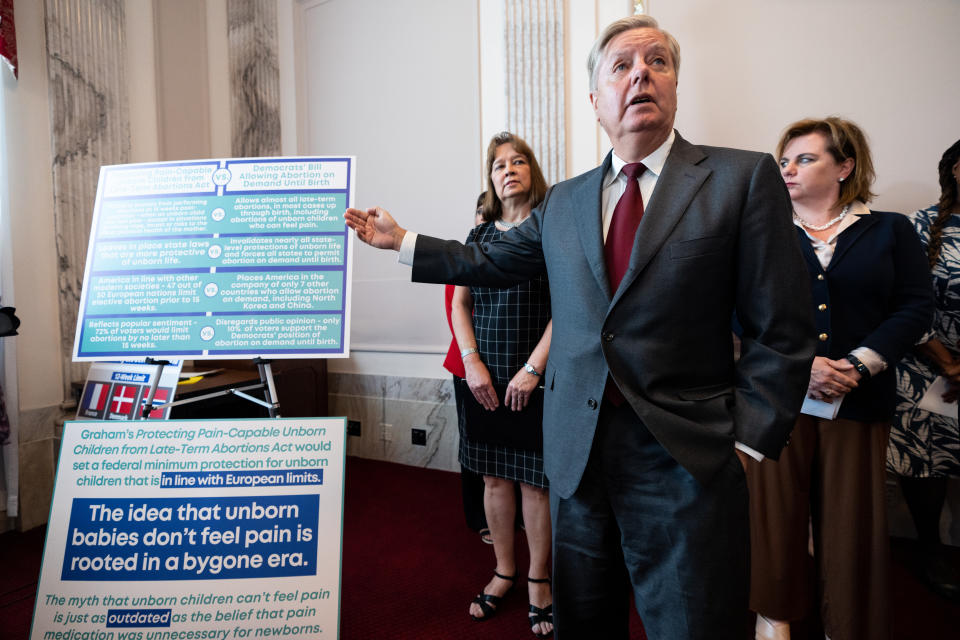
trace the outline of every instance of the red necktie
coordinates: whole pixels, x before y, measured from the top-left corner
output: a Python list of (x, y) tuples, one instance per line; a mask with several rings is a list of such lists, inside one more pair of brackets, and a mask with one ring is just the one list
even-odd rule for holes
[(611, 292), (615, 293), (628, 267), (637, 229), (644, 212), (644, 205), (637, 178), (647, 169), (642, 163), (630, 163), (623, 166), (621, 171), (627, 178), (626, 188), (615, 207), (606, 239), (604, 250)]
[[(637, 229), (644, 212), (643, 201), (637, 178), (647, 169), (642, 163), (629, 163), (622, 168), (622, 172), (627, 178), (626, 189), (614, 209), (604, 248), (605, 257), (611, 294), (615, 293), (628, 267)], [(608, 378), (605, 390), (605, 397), (615, 406), (620, 407), (626, 399), (612, 379)]]

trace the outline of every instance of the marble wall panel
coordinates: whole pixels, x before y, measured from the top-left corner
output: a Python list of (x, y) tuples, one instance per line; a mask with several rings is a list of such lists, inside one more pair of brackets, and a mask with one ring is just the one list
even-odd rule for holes
[(71, 380), (84, 380), (88, 365), (72, 363), (71, 357), (84, 268), (100, 166), (128, 162), (130, 153), (129, 113), (125, 61), (125, 25), (124, 0), (45, 0), (45, 18), (53, 167), (54, 215), (59, 276), (59, 298), (64, 397), (68, 397)]
[(52, 438), (59, 437), (61, 430), (58, 426), (62, 424), (64, 413), (60, 406), (56, 405), (20, 412), (19, 417), (19, 442), (22, 444)]
[(63, 410), (57, 405), (25, 411), (20, 414), (20, 424), (18, 450), (19, 462), (18, 472), (19, 480), (19, 506), (20, 528), (26, 530), (47, 522), (56, 474), (56, 467), (59, 454), (64, 416)]
[[(453, 471), (460, 471), (457, 461), (458, 433), (452, 386), (450, 380), (350, 374), (331, 374), (328, 381), (330, 414), (336, 416), (344, 415), (361, 423), (361, 436), (348, 436), (347, 455), (391, 461), (416, 466)], [(411, 429), (424, 429), (426, 436), (426, 445), (412, 445), (411, 440)], [(388, 437), (384, 437), (384, 424), (390, 424)]]
[(564, 0), (505, 0), (505, 40), (507, 128), (524, 138), (534, 151), (548, 184), (552, 184), (566, 178), (564, 26)]
[(277, 4), (272, 0), (227, 0), (227, 10), (232, 132), (232, 154), (237, 157), (276, 156), (281, 154), (279, 71), (277, 37)]
[[(391, 427), (392, 436), (390, 441), (385, 443), (385, 451), (389, 459), (415, 466), (452, 471), (458, 471), (459, 467), (456, 462), (456, 449), (458, 440), (456, 410), (454, 406), (422, 401), (386, 400), (385, 405), (385, 420)], [(426, 445), (415, 445), (411, 443), (411, 429), (423, 429), (426, 433)]]
[(19, 513), (21, 530), (28, 530), (46, 523), (48, 519), (55, 477), (56, 463), (55, 449), (59, 447), (59, 441), (51, 438), (20, 444), (19, 454), (20, 476), (20, 504)]
[(347, 455), (375, 459), (384, 459), (382, 451), (377, 450), (378, 443), (375, 426), (380, 424), (383, 408), (380, 400), (363, 396), (328, 394), (329, 412), (330, 416), (346, 416), (348, 420), (360, 422), (361, 426), (361, 432), (359, 436), (347, 435), (346, 451)]
[(8, 449), (9, 453), (15, 453), (19, 456), (19, 445), (12, 442), (4, 446), (0, 446), (0, 533), (13, 529), (16, 525), (16, 518), (11, 516), (11, 512), (16, 513), (19, 507), (19, 494), (15, 497), (8, 495), (7, 469), (5, 467), (6, 460), (4, 457), (5, 453), (4, 449)]
[(393, 376), (331, 373), (328, 379), (329, 394), (370, 395), (396, 399), (428, 401), (443, 403), (452, 402), (453, 394), (451, 378), (440, 379)]

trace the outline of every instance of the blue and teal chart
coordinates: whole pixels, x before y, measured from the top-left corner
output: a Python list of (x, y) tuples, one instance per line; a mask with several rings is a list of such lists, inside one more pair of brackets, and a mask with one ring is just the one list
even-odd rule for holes
[(351, 157), (299, 157), (283, 158), (229, 159), (105, 166), (101, 170), (79, 312), (73, 359), (78, 361), (124, 359), (136, 357), (219, 358), (348, 357), (353, 240), (342, 215), (354, 199), (355, 158)]

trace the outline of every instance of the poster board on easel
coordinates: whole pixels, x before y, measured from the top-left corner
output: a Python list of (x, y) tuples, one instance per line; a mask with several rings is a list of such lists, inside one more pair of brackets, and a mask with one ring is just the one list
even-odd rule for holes
[(145, 357), (175, 359), (325, 358), (348, 357), (353, 240), (342, 215), (354, 200), (355, 158), (325, 157), (229, 159), (105, 166), (101, 168), (80, 303), (73, 355), (74, 361), (117, 360)]

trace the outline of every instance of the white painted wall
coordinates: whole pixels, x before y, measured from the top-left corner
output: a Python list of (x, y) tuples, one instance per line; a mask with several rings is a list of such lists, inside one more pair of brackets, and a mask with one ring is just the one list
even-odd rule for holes
[[(479, 50), (476, 0), (411, 0), (387, 3), (376, 0), (301, 1), (294, 5), (301, 71), (297, 86), (300, 107), (299, 150), (303, 154), (357, 155), (357, 206), (381, 205), (392, 211), (404, 226), (444, 237), (464, 238), (471, 226), (475, 200), (482, 186), (479, 153)], [(446, 377), (441, 365), (450, 338), (444, 315), (442, 285), (411, 284), (409, 268), (396, 264), (396, 255), (359, 246), (354, 261), (352, 336), (353, 362), (330, 361), (332, 371)]]
[(18, 337), (5, 339), (16, 341), (16, 364), (19, 407), (22, 411), (59, 404), (62, 399), (62, 376), (59, 357), (60, 341), (57, 272), (55, 245), (48, 92), (43, 3), (30, 0), (17, 0), (14, 8), (16, 22), (20, 80), (5, 82), (5, 127), (8, 158), (13, 276), (13, 299), (4, 300), (6, 304), (15, 304), (22, 324)]
[[(960, 99), (960, 84), (953, 81), (960, 45), (953, 32), (960, 21), (960, 4), (953, 0), (931, 0), (920, 5), (883, 0), (812, 0), (804, 3), (764, 0), (717, 3), (710, 0), (650, 1), (647, 10), (679, 39), (682, 50), (677, 127), (686, 138), (698, 143), (771, 151), (784, 125), (801, 117), (837, 114), (856, 120), (870, 136), (878, 175), (874, 207), (907, 212), (931, 203), (937, 194), (935, 165), (943, 150), (960, 136), (960, 119), (955, 116)], [(354, 324), (360, 353), (349, 363), (333, 363), (333, 370), (401, 374), (409, 370), (441, 372), (434, 357), (402, 352), (420, 344), (428, 351), (430, 338), (442, 344), (446, 338), (435, 304), (408, 283), (408, 271), (392, 263), (393, 257), (363, 249), (358, 253)], [(599, 28), (630, 11), (631, 3), (620, 0), (567, 1), (568, 173), (574, 175), (595, 166), (610, 147), (587, 102), (586, 54)], [(382, 203), (396, 213), (404, 225), (448, 237), (461, 237), (434, 204), (418, 205), (422, 198), (413, 192), (394, 195), (404, 187), (403, 174), (384, 177), (379, 159), (373, 167), (360, 158), (360, 202)], [(502, 78), (495, 3), (478, 2), (480, 58), (476, 81), (481, 85), (481, 132), (473, 156), (482, 160), (485, 133), (498, 129), (497, 116), (502, 110), (496, 78)], [(394, 112), (379, 117), (361, 97), (355, 102), (359, 111), (338, 113), (355, 121), (349, 135), (370, 135), (377, 149), (405, 146), (401, 141), (409, 132), (366, 127), (368, 117), (390, 122)], [(429, 110), (446, 103), (461, 86), (445, 76), (453, 50), (444, 50), (432, 72), (412, 71), (410, 83), (429, 88)], [(345, 26), (339, 53), (350, 57), (378, 54), (358, 44), (367, 41), (385, 47), (388, 41), (366, 27), (359, 8), (354, 18), (338, 13)], [(445, 113), (432, 129), (444, 141), (452, 129), (472, 126), (473, 110), (451, 119)], [(377, 104), (396, 99), (375, 77), (364, 77), (358, 96), (376, 96)], [(395, 299), (409, 294), (416, 301), (411, 310), (385, 318), (378, 304)], [(317, 93), (301, 103), (308, 110), (319, 101), (341, 101), (338, 95)], [(452, 69), (461, 77), (474, 76), (473, 60), (468, 57)], [(416, 16), (431, 3), (395, 3)], [(454, 25), (448, 32), (466, 38), (471, 36)], [(467, 209), (474, 184), (460, 200)], [(312, 65), (317, 58), (307, 54), (300, 62)], [(406, 53), (403, 39), (395, 55)], [(378, 355), (378, 348), (400, 353)]]
[(783, 128), (796, 119), (836, 114), (858, 122), (870, 138), (877, 174), (875, 208), (907, 212), (932, 204), (938, 195), (936, 165), (943, 151), (960, 137), (960, 85), (957, 81), (960, 41), (955, 35), (960, 22), (960, 3), (955, 0), (926, 0), (914, 3), (891, 0), (807, 0), (801, 3), (783, 0), (743, 0), (720, 3), (711, 0), (651, 1), (650, 12), (679, 40), (682, 50), (677, 128), (687, 138), (698, 143), (731, 146), (772, 152)]

